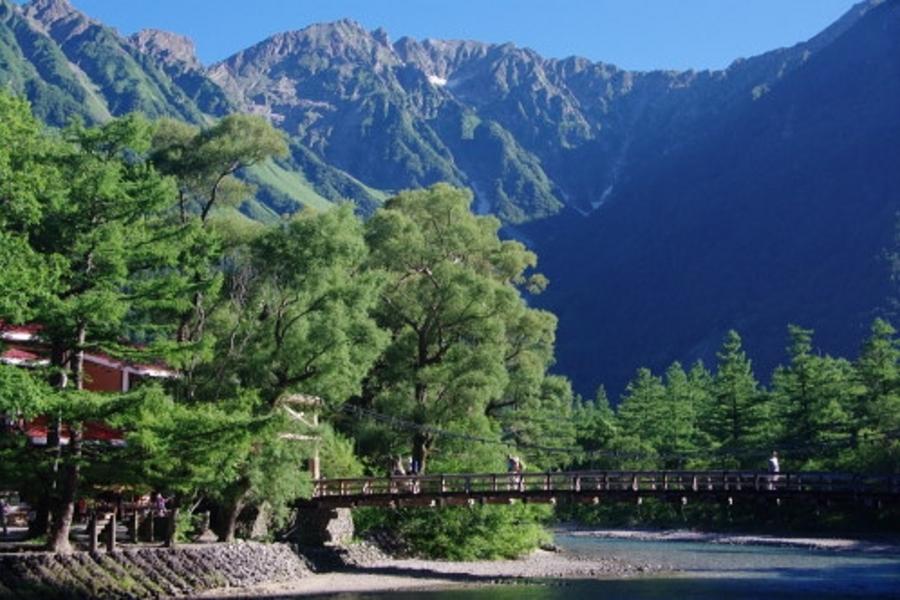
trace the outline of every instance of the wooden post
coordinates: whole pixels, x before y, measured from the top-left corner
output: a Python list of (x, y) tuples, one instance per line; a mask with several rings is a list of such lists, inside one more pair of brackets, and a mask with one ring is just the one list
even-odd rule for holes
[(664, 472), (663, 477), (663, 489), (664, 491), (668, 491), (668, 472)]
[(107, 526), (108, 531), (107, 538), (107, 551), (111, 553), (116, 551), (116, 512), (111, 512)]
[(444, 474), (443, 473), (440, 477), (440, 489), (441, 493), (446, 493), (447, 489), (446, 488), (446, 478)]
[(155, 517), (154, 512), (151, 508), (148, 512), (149, 526), (149, 542), (152, 543), (154, 542), (155, 534)]
[(639, 489), (638, 475), (637, 474), (633, 474), (632, 476), (632, 480), (631, 485), (632, 491), (637, 492)]
[(96, 511), (92, 511), (88, 526), (89, 548), (91, 552), (97, 552), (98, 548), (97, 516)]
[(695, 473), (692, 477), (691, 487), (692, 491), (697, 492), (698, 490), (698, 477)]
[(496, 474), (493, 474), (492, 477), (491, 486), (492, 492), (497, 492), (497, 478)]
[(131, 523), (132, 521), (131, 530), (131, 542), (135, 544), (139, 543), (139, 513), (136, 507), (135, 508), (132, 514)]

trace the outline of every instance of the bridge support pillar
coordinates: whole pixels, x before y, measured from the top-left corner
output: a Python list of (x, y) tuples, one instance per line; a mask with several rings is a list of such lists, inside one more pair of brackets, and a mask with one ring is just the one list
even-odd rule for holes
[(350, 508), (304, 508), (297, 509), (295, 526), (289, 540), (303, 546), (342, 545), (351, 542), (354, 532), (354, 527)]

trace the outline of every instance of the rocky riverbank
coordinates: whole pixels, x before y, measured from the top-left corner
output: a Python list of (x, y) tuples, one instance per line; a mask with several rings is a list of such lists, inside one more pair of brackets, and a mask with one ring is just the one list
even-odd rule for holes
[(307, 557), (314, 568), (325, 568), (333, 570), (290, 582), (268, 583), (243, 589), (229, 589), (211, 590), (201, 596), (205, 598), (296, 596), (335, 593), (368, 592), (408, 589), (427, 589), (451, 586), (475, 586), (524, 583), (549, 579), (615, 578), (630, 577), (665, 571), (669, 568), (662, 564), (629, 563), (616, 559), (579, 556), (564, 552), (539, 550), (522, 559), (514, 560), (455, 562), (409, 558), (396, 559), (388, 557), (369, 544), (355, 544), (342, 548), (336, 548), (324, 551), (317, 556), (315, 552)]
[(283, 544), (239, 543), (235, 544), (187, 545), (175, 549), (155, 548), (125, 548), (113, 553), (76, 552), (67, 556), (41, 552), (0, 554), (0, 598), (52, 599), (57, 598), (156, 598), (195, 597), (211, 590), (246, 589), (263, 584), (296, 581), (311, 575), (310, 566), (290, 547)]

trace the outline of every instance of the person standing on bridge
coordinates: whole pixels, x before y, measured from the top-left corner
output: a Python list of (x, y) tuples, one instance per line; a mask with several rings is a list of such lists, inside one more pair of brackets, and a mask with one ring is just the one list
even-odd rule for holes
[(8, 533), (7, 515), (9, 507), (5, 498), (0, 497), (0, 526), (2, 526), (3, 535), (7, 537)]
[(768, 490), (774, 490), (778, 479), (778, 474), (780, 471), (780, 466), (777, 451), (773, 451), (771, 456), (768, 461), (769, 481)]

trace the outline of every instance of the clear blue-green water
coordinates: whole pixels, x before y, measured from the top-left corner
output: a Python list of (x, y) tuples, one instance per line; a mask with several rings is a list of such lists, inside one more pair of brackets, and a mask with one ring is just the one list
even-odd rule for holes
[(567, 551), (600, 556), (613, 556), (636, 562), (669, 565), (680, 570), (677, 575), (659, 575), (617, 580), (584, 580), (548, 581), (542, 584), (503, 585), (479, 588), (363, 594), (344, 594), (334, 597), (343, 600), (373, 600), (386, 598), (436, 600), (584, 600), (596, 598), (606, 600), (773, 600), (792, 599), (811, 600), (858, 599), (900, 599), (900, 556), (855, 554), (760, 546), (731, 546), (695, 543), (612, 540), (562, 535), (557, 537), (557, 543)]

